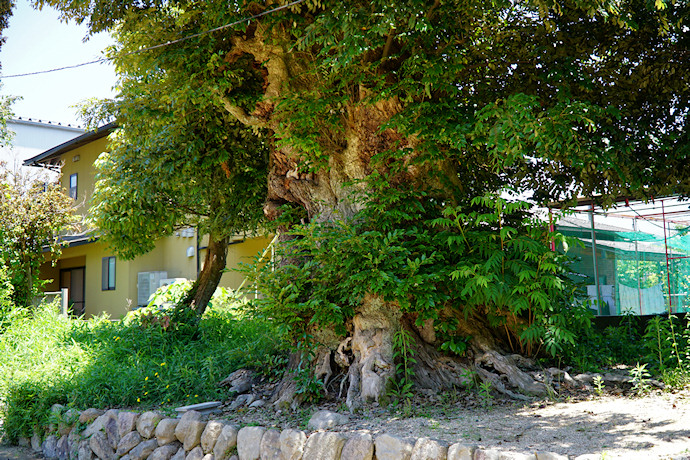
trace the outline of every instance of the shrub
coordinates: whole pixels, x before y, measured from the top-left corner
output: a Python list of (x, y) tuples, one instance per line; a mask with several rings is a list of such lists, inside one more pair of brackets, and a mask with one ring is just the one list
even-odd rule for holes
[(13, 287), (9, 278), (6, 267), (0, 263), (0, 334), (8, 326), (11, 321), (12, 316), (16, 313), (14, 304), (12, 300), (13, 296)]
[(332, 327), (338, 332), (344, 333), (346, 323), (366, 294), (374, 294), (389, 302), (399, 304), (402, 311), (415, 314), (418, 322), (433, 318), (444, 347), (459, 354), (466, 339), (455, 332), (458, 319), (478, 312), (487, 317), (489, 326), (506, 332), (509, 346), (515, 351), (535, 355), (542, 349), (553, 356), (574, 343), (578, 334), (590, 326), (590, 314), (577, 297), (577, 288), (568, 277), (568, 258), (548, 247), (549, 240), (561, 236), (547, 232), (545, 223), (527, 219), (528, 203), (510, 202), (497, 195), (482, 196), (458, 206), (450, 206), (421, 191), (385, 189), (368, 197), (362, 210), (352, 218), (323, 223), (317, 222), (290, 227), (291, 240), (277, 250), (282, 263), (279, 271), (265, 265), (255, 280), (264, 297), (255, 303), (260, 311), (286, 327), (295, 339), (313, 327)]

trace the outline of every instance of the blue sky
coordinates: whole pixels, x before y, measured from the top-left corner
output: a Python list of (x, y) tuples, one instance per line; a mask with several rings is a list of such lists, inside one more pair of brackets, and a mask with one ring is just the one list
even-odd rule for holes
[(113, 42), (107, 34), (99, 34), (85, 42), (86, 27), (60, 21), (58, 12), (48, 8), (41, 11), (34, 10), (27, 0), (18, 0), (9, 27), (3, 33), (7, 40), (0, 50), (1, 78), (2, 86), (0, 94), (23, 97), (13, 107), (16, 116), (73, 125), (80, 124), (76, 108), (71, 107), (87, 99), (111, 97), (116, 80), (113, 65), (103, 63), (39, 75), (13, 78), (3, 78), (11, 75), (38, 71), (82, 63), (102, 57), (102, 50)]

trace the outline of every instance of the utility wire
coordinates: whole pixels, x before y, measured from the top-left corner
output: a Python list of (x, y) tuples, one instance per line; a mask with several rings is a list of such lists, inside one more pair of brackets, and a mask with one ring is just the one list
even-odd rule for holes
[[(296, 0), (284, 5), (257, 14), (250, 17), (245, 18), (205, 31), (194, 34), (177, 39), (154, 45), (129, 52), (117, 57), (120, 58), (168, 46), (205, 35), (236, 26), (242, 23), (250, 21), (299, 4), (306, 0)], [(114, 60), (115, 58), (104, 57), (94, 60), (73, 65), (66, 66), (45, 70), (4, 76), (0, 76), (0, 80), (10, 78), (14, 78), (38, 75), (82, 67), (85, 66)]]

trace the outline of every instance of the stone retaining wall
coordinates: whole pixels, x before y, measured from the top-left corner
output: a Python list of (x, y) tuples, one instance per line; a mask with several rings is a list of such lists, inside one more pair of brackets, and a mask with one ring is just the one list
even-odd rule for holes
[(134, 413), (129, 411), (89, 409), (80, 413), (71, 410), (63, 411), (62, 406), (53, 408), (54, 418), (60, 421), (49, 428), (49, 434), (43, 441), (38, 434), (30, 440), (23, 440), (48, 459), (69, 460), (145, 460), (257, 460), (273, 459), (296, 460), (405, 460), (567, 460), (567, 457), (548, 452), (528, 454), (496, 451), (492, 449), (480, 449), (460, 443), (449, 445), (429, 438), (407, 439), (381, 434), (374, 437), (370, 434), (337, 432), (320, 430), (310, 433), (294, 429), (277, 430), (256, 426), (238, 427), (224, 420), (205, 420), (205, 416), (195, 411), (187, 411), (179, 418), (168, 418), (157, 412)]

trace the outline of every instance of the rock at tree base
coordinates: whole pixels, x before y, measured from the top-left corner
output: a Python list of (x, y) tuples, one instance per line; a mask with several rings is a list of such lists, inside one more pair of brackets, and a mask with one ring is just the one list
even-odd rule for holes
[(325, 410), (320, 410), (312, 416), (308, 423), (308, 429), (313, 430), (323, 430), (332, 428), (336, 426), (345, 424), (349, 422), (349, 417), (345, 415)]
[(219, 386), (228, 387), (229, 393), (240, 394), (246, 393), (252, 389), (253, 383), (256, 377), (256, 373), (253, 371), (245, 369), (239, 369), (231, 374), (218, 384)]

